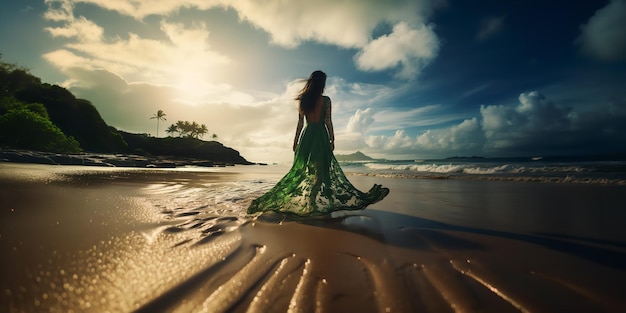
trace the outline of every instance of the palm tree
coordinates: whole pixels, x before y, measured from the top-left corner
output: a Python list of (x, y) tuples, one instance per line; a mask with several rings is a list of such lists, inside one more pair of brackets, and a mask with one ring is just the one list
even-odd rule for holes
[(167, 119), (165, 118), (166, 114), (161, 110), (158, 110), (156, 114), (151, 117), (150, 119), (156, 119), (157, 121), (157, 128), (156, 137), (158, 137), (159, 129), (159, 121), (164, 121)]
[(177, 126), (174, 124), (170, 125), (166, 130), (166, 133), (170, 134), (170, 137), (174, 135), (175, 133), (179, 131)]
[(198, 132), (200, 128), (200, 126), (197, 122), (193, 121), (190, 127), (190, 137), (193, 138), (198, 138)]
[(190, 132), (191, 128), (191, 123), (190, 123), (187, 121), (177, 121), (176, 125), (179, 133), (179, 137), (183, 137), (187, 136)]
[(208, 130), (205, 124), (201, 124), (199, 128), (197, 130), (197, 134), (199, 138), (203, 137), (204, 135), (204, 134), (208, 133)]

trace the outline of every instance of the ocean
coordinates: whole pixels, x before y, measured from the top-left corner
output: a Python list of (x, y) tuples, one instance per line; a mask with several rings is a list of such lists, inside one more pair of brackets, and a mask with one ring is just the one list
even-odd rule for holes
[(626, 184), (626, 156), (571, 156), (567, 157), (527, 157), (505, 158), (485, 158), (479, 157), (412, 160), (380, 160), (349, 162), (340, 162), (345, 172), (360, 175), (366, 175), (423, 179), (470, 179), (538, 182), (573, 183)]

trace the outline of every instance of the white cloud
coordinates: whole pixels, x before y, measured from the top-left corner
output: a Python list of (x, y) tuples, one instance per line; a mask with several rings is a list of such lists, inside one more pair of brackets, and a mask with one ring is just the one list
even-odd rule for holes
[[(291, 1), (217, 0), (213, 1), (195, 0), (169, 1), (127, 0), (45, 0), (49, 7), (45, 15), (48, 20), (67, 22), (63, 27), (48, 28), (49, 32), (56, 36), (70, 36), (79, 31), (88, 23), (97, 26), (83, 17), (74, 17), (73, 9), (76, 3), (87, 3), (141, 20), (150, 15), (164, 16), (177, 13), (181, 8), (196, 8), (202, 10), (218, 8), (231, 8), (235, 10), (242, 21), (246, 21), (255, 27), (268, 33), (273, 43), (288, 48), (296, 47), (303, 42), (310, 41), (347, 48), (355, 48), (360, 51), (356, 58), (358, 68), (368, 71), (377, 71), (398, 68), (397, 78), (410, 79), (416, 77), (424, 66), (435, 57), (438, 51), (438, 40), (430, 25), (425, 25), (425, 21), (432, 9), (431, 1), (400, 0), (383, 2), (374, 0), (339, 2), (332, 0), (306, 1)], [(382, 24), (394, 25), (393, 33), (373, 39), (372, 34), (375, 28)], [(165, 28), (174, 45), (184, 42), (190, 42), (186, 36), (180, 40)], [(94, 50), (102, 47), (95, 46), (91, 49), (83, 45), (74, 47), (75, 49)], [(135, 36), (134, 41), (140, 40)], [(186, 35), (190, 31), (185, 29)]]
[(396, 23), (404, 20), (413, 24), (421, 24), (425, 16), (429, 15), (431, 10), (430, 1), (399, 0), (382, 2), (375, 0), (353, 1), (338, 2), (334, 0), (302, 1), (289, 1), (273, 0), (260, 2), (253, 0), (187, 0), (173, 1), (163, 0), (159, 1), (147, 0), (45, 0), (49, 3), (58, 2), (66, 4), (81, 3), (88, 3), (141, 20), (150, 15), (165, 16), (176, 12), (182, 8), (196, 8), (204, 11), (213, 8), (232, 8), (238, 12), (240, 18), (269, 33), (275, 43), (284, 46), (293, 47), (304, 41), (312, 40), (344, 47), (360, 47), (367, 43), (374, 28), (382, 22)]
[(71, 38), (75, 37), (82, 42), (96, 42), (102, 39), (103, 29), (99, 26), (83, 17), (79, 17), (70, 19), (67, 24), (61, 27), (48, 27), (44, 29), (54, 37), (62, 37)]
[(395, 108), (391, 107), (382, 109), (375, 115), (376, 123), (372, 128), (372, 130), (379, 131), (385, 131), (418, 127), (423, 127), (434, 126), (458, 120), (464, 117), (454, 113), (449, 113), (443, 105), (436, 104), (413, 108)]
[(48, 6), (48, 8), (44, 14), (44, 18), (48, 20), (59, 22), (64, 21), (71, 21), (75, 19), (73, 13), (73, 1), (55, 0), (46, 0), (44, 1)]
[(355, 58), (358, 68), (367, 71), (377, 71), (399, 67), (398, 77), (409, 79), (417, 76), (423, 67), (427, 65), (438, 54), (439, 43), (431, 25), (424, 25), (418, 28), (412, 28), (407, 24), (402, 22), (394, 26), (392, 33), (388, 35), (384, 35), (371, 41), (357, 54)]
[(460, 152), (472, 154), (482, 150), (485, 139), (477, 117), (471, 119), (467, 119), (462, 122), (447, 129), (438, 131), (428, 131), (417, 137), (416, 143), (419, 149), (434, 151), (445, 151), (449, 153), (456, 152)]
[(569, 109), (557, 107), (553, 102), (548, 100), (538, 92), (522, 93), (519, 97), (519, 103), (516, 107), (511, 106), (501, 105), (481, 106), (480, 112), (483, 120), (483, 129), (488, 140), (486, 149), (504, 149), (525, 146), (534, 146), (545, 145), (551, 140), (550, 135), (562, 131), (569, 131), (571, 126), (570, 113)]
[(408, 135), (404, 130), (397, 130), (393, 136), (378, 136), (374, 135), (370, 136), (366, 139), (366, 142), (370, 148), (374, 148), (374, 150), (380, 149), (386, 152), (397, 153), (402, 153), (411, 150), (415, 148), (415, 140)]
[(520, 94), (518, 103), (511, 105), (483, 105), (480, 109), (480, 116), (466, 119), (460, 123), (447, 128), (431, 129), (411, 138), (404, 130), (397, 130), (393, 136), (370, 136), (365, 139), (366, 146), (365, 152), (384, 152), (387, 156), (406, 157), (442, 157), (454, 155), (481, 155), (494, 156), (501, 155), (518, 156), (539, 153), (564, 154), (613, 151), (615, 147), (626, 145), (626, 100), (596, 106), (594, 111), (576, 112), (558, 105), (538, 92), (534, 91)]
[(482, 19), (480, 27), (476, 35), (476, 39), (480, 41), (484, 41), (496, 35), (502, 31), (504, 23), (505, 16), (498, 17), (493, 17)]
[(480, 154), (483, 150), (485, 137), (480, 125), (478, 118), (474, 118), (465, 120), (459, 124), (448, 128), (442, 129), (428, 130), (418, 136), (412, 137), (403, 130), (397, 130), (393, 136), (379, 136), (373, 135), (364, 140), (368, 146), (364, 151), (384, 151), (387, 155), (400, 158), (414, 156), (436, 157), (447, 156), (458, 153), (465, 154)]
[(165, 0), (76, 0), (45, 0), (45, 3), (57, 10), (53, 12), (60, 15), (57, 17), (62, 18), (62, 12), (72, 8), (77, 3), (81, 3), (92, 4), (102, 8), (135, 18), (139, 20), (151, 15), (167, 15), (175, 12), (181, 8), (188, 7), (196, 7), (200, 9), (207, 9), (216, 6), (222, 5), (226, 1), (194, 0), (173, 1)]
[[(82, 16), (74, 17), (72, 1), (46, 1), (51, 5), (45, 17), (52, 20), (62, 22), (62, 26), (45, 28), (54, 37), (63, 37), (69, 39), (69, 43), (65, 44), (65, 48), (48, 53), (43, 57), (70, 77), (65, 84), (77, 87), (82, 84), (87, 88), (91, 82), (71, 76), (76, 71), (68, 71), (67, 68), (82, 68), (86, 70), (104, 70), (123, 76), (125, 80), (132, 82), (145, 82), (155, 85), (165, 85), (179, 90), (172, 100), (196, 105), (206, 99), (218, 102), (244, 103), (252, 100), (250, 97), (227, 84), (215, 82), (214, 73), (223, 72), (231, 62), (229, 58), (212, 50), (209, 39), (209, 31), (203, 22), (193, 23), (187, 26), (175, 23), (161, 22), (160, 29), (166, 40), (147, 39), (129, 31), (127, 38), (116, 37), (104, 39), (102, 27)], [(108, 2), (114, 4), (119, 2)]]
[(410, 85), (409, 82), (395, 86), (392, 84), (385, 85), (379, 84), (372, 84), (352, 82), (348, 82), (344, 79), (339, 77), (330, 77), (324, 92), (332, 98), (333, 108), (333, 114), (339, 113), (339, 115), (344, 115), (349, 114), (350, 116), (358, 109), (370, 107), (373, 108), (383, 106), (391, 101), (396, 96), (405, 92)]
[(604, 7), (598, 10), (589, 20), (586, 24), (581, 26), (581, 33), (576, 42), (580, 44), (583, 51), (588, 54), (599, 59), (610, 60), (626, 59), (626, 0), (612, 0)]
[(347, 127), (347, 131), (353, 133), (365, 133), (370, 125), (374, 122), (374, 117), (373, 119), (374, 111), (370, 108), (364, 109), (366, 110), (357, 109), (353, 116), (351, 116), (348, 122)]

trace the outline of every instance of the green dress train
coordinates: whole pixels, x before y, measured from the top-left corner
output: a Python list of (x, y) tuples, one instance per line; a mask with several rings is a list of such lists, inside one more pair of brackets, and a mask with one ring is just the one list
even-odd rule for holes
[(389, 189), (376, 184), (366, 193), (360, 191), (353, 186), (346, 177), (332, 151), (329, 142), (329, 136), (326, 126), (326, 110), (331, 99), (324, 97), (322, 112), (319, 122), (307, 122), (296, 149), (293, 164), (289, 172), (269, 191), (252, 202), (247, 211), (249, 213), (272, 211), (284, 213), (290, 213), (303, 216), (329, 214), (334, 211), (343, 210), (358, 210), (381, 200), (389, 193)]

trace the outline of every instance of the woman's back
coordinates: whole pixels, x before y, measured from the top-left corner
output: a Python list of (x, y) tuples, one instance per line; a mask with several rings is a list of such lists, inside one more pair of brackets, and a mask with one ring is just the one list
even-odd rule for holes
[(323, 115), (325, 98), (324, 96), (320, 96), (315, 102), (315, 104), (313, 108), (314, 109), (309, 112), (304, 112), (304, 114), (306, 118), (307, 123), (318, 123), (322, 121), (324, 117)]

